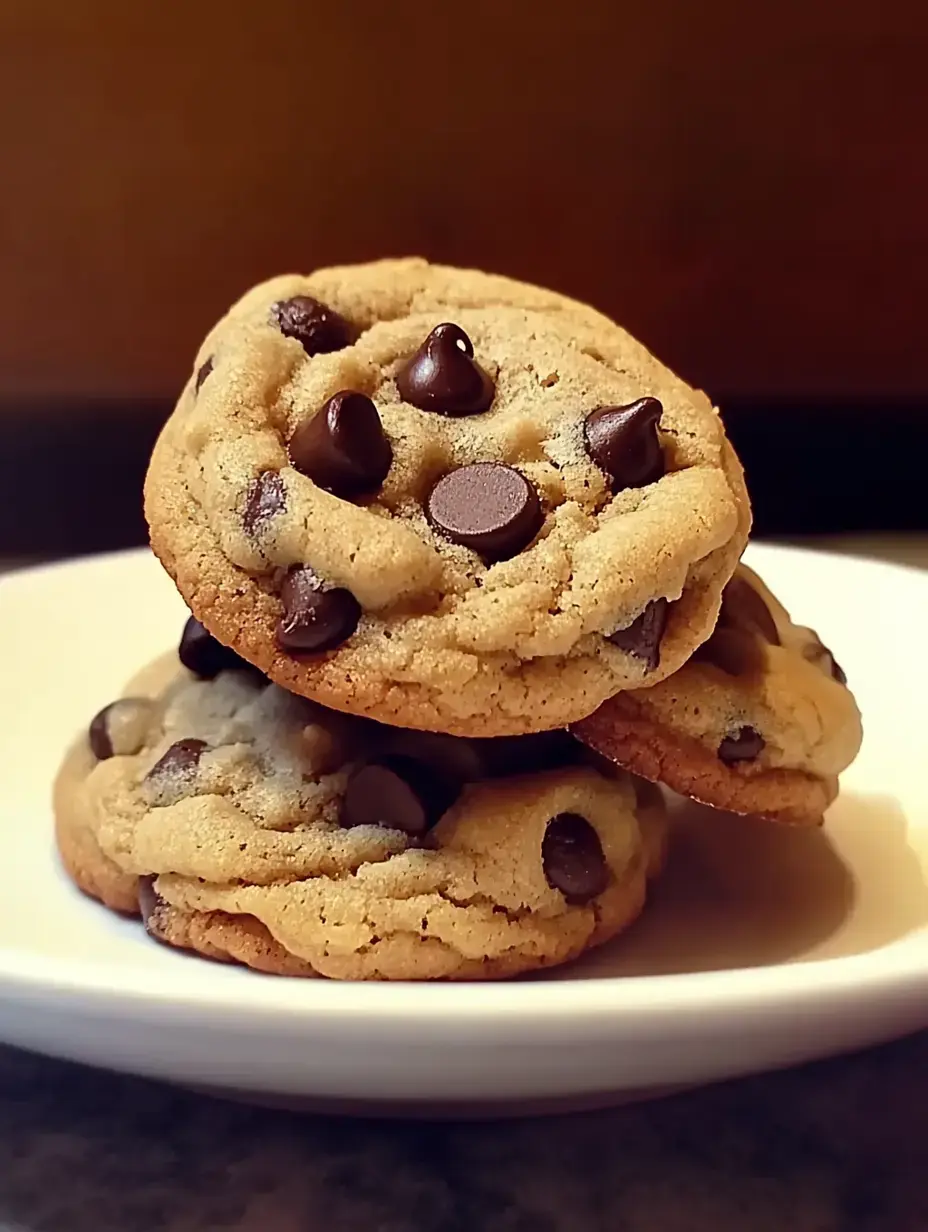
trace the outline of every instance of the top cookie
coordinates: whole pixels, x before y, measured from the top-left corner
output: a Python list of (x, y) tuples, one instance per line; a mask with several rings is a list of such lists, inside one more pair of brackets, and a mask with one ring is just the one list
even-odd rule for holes
[(746, 540), (750, 515), (741, 470), (712, 407), (607, 318), (561, 296), (496, 277), (409, 260), (327, 270), (274, 280), (249, 292), (207, 337), (190, 380), (154, 451), (145, 489), (152, 544), (197, 617), (218, 637), (286, 688), (338, 708), (396, 724), (461, 734), (504, 735), (558, 727), (587, 714), (616, 690), (655, 683), (676, 670), (714, 627), (720, 596)]

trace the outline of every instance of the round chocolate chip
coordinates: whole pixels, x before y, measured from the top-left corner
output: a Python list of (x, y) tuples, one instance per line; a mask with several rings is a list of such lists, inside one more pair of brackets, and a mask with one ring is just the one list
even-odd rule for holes
[(645, 397), (627, 406), (605, 406), (594, 409), (585, 418), (583, 431), (586, 450), (593, 461), (609, 476), (613, 492), (645, 486), (654, 482), (664, 474), (665, 466), (657, 428), (663, 409), (657, 398)]
[(718, 757), (724, 764), (729, 765), (743, 761), (752, 761), (761, 753), (765, 746), (765, 742), (762, 736), (753, 728), (749, 726), (743, 726), (732, 735), (725, 737), (720, 744), (718, 750)]
[(319, 486), (335, 495), (346, 499), (372, 493), (379, 490), (392, 464), (392, 449), (373, 401), (364, 394), (347, 390), (334, 394), (318, 412), (298, 426), (289, 443), (289, 455), (293, 466)]
[(781, 642), (776, 623), (764, 599), (745, 577), (736, 573), (723, 589), (719, 626), (749, 630), (755, 632), (771, 644), (780, 646)]
[(667, 625), (670, 604), (666, 598), (659, 598), (649, 602), (639, 616), (626, 627), (615, 631), (607, 636), (607, 640), (626, 652), (642, 660), (648, 670), (655, 670), (660, 662), (660, 644)]
[(290, 570), (283, 583), (280, 595), (284, 610), (277, 626), (277, 641), (281, 649), (293, 653), (314, 653), (330, 649), (343, 643), (355, 633), (361, 614), (361, 608), (357, 600), (349, 590), (342, 588), (325, 589), (321, 580), (309, 566), (297, 566)]
[(518, 471), (502, 463), (485, 462), (465, 466), (448, 473), (432, 489), (427, 502), (427, 511), (430, 522), (444, 536), (454, 542), (471, 548), (489, 563), (510, 558), (527, 546), (542, 527), (544, 516), (535, 487)]
[(88, 732), (90, 747), (97, 760), (106, 760), (116, 755), (123, 756), (133, 755), (141, 749), (149, 729), (153, 712), (153, 704), (148, 698), (121, 698), (105, 707), (92, 719)]
[(584, 904), (603, 893), (610, 881), (610, 872), (598, 834), (592, 825), (581, 815), (567, 812), (556, 815), (548, 822), (542, 842), (542, 864), (546, 879), (551, 887), (561, 892), (569, 903), (576, 905)]
[(261, 473), (252, 483), (247, 494), (245, 507), (242, 518), (244, 528), (249, 535), (253, 535), (265, 523), (286, 508), (286, 491), (282, 478), (277, 471), (270, 470)]
[(183, 666), (199, 678), (209, 680), (215, 678), (221, 671), (243, 669), (250, 667), (237, 653), (214, 638), (201, 623), (191, 616), (185, 624), (178, 650), (178, 656)]
[(341, 824), (346, 827), (377, 825), (415, 835), (421, 835), (434, 826), (455, 800), (460, 790), (459, 780), (439, 775), (432, 767), (404, 755), (392, 754), (370, 761), (355, 770), (347, 783), (341, 811)]
[(186, 778), (193, 774), (207, 745), (204, 740), (196, 738), (184, 738), (171, 745), (151, 769), (146, 777), (150, 780), (173, 778)]
[(207, 378), (213, 370), (214, 364), (214, 360), (211, 355), (200, 367), (197, 371), (195, 379), (195, 392), (198, 392)]
[(474, 358), (474, 350), (470, 339), (460, 327), (452, 323), (443, 323), (434, 328), (421, 346), (396, 374), (396, 385), (403, 400), (420, 409), (448, 416), (463, 416), (483, 413), (489, 409), (495, 393), (492, 380)]
[(309, 296), (298, 296), (273, 304), (271, 311), (282, 333), (299, 341), (309, 356), (338, 351), (350, 345), (356, 339), (356, 331), (349, 322), (328, 306)]

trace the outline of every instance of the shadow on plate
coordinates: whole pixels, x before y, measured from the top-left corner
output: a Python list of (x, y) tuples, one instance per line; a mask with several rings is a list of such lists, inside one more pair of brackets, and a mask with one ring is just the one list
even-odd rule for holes
[(829, 811), (823, 830), (795, 829), (717, 812), (690, 802), (675, 802), (670, 857), (643, 916), (629, 932), (568, 968), (550, 973), (546, 978), (583, 978), (713, 971), (836, 958), (875, 950), (928, 923), (928, 831), (909, 832), (900, 804), (890, 796), (847, 793)]

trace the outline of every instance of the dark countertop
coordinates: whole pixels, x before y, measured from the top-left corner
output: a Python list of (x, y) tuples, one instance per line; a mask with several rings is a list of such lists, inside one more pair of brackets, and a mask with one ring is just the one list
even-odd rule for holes
[(735, 1082), (660, 1101), (570, 1117), (489, 1123), (425, 1123), (337, 1119), (256, 1109), (0, 1049), (0, 1232), (450, 1232), (922, 1232), (928, 1225), (928, 1040), (926, 1033), (886, 1047), (788, 1072)]

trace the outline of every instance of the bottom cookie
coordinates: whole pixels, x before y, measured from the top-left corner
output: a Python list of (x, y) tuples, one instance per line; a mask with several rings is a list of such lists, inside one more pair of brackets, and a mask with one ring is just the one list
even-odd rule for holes
[(286, 693), (251, 670), (223, 670), (207, 680), (181, 668), (175, 658), (133, 682), (126, 697), (103, 711), (64, 761), (54, 790), (58, 845), (65, 867), (81, 889), (116, 910), (143, 915), (150, 934), (170, 945), (275, 974), (358, 979), (493, 979), (565, 962), (627, 928), (644, 905), (647, 878), (661, 863), (664, 829), (663, 800), (644, 786), (640, 800), (629, 775), (606, 775), (577, 762), (576, 745), (563, 733), (496, 741), (465, 740), (395, 729), (333, 713)]

